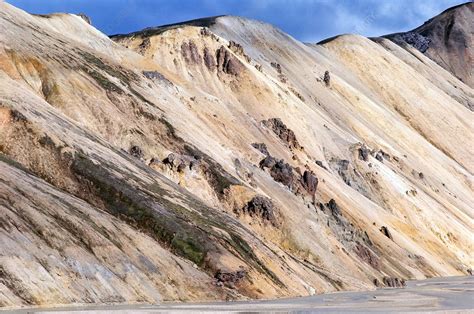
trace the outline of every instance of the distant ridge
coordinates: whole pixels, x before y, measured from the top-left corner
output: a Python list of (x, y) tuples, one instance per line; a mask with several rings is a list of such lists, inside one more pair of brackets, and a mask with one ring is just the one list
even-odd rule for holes
[(138, 35), (146, 37), (160, 34), (166, 31), (184, 26), (209, 27), (215, 24), (217, 18), (227, 16), (225, 15), (214, 16), (210, 17), (195, 19), (187, 21), (177, 23), (167, 24), (159, 26), (146, 28), (140, 31), (133, 32), (128, 34), (119, 34), (111, 35), (110, 38), (115, 38), (115, 39)]

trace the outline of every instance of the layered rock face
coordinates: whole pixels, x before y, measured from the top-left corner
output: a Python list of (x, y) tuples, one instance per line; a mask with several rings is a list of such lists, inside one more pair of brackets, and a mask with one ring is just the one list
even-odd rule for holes
[[(386, 38), (370, 39), (349, 34), (315, 45), (302, 44), (269, 24), (225, 15), (108, 38), (79, 16), (64, 14), (37, 17), (0, 2), (0, 69), (0, 306), (158, 302), (164, 300), (220, 300), (303, 296), (331, 291), (373, 289), (380, 286), (402, 287), (407, 279), (466, 274), (473, 266), (473, 154), (469, 144), (474, 136), (472, 106), (474, 90), (414, 48), (399, 45)], [(448, 11), (466, 10), (467, 5)]]

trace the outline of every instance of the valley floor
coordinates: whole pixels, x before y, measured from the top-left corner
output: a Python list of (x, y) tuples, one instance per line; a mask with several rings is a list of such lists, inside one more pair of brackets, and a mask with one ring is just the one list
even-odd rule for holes
[(234, 312), (327, 312), (335, 313), (341, 312), (385, 312), (434, 312), (445, 313), (449, 312), (462, 313), (474, 313), (474, 276), (469, 277), (458, 277), (436, 278), (420, 281), (409, 281), (405, 289), (383, 289), (366, 292), (344, 292), (321, 295), (310, 297), (264, 301), (254, 301), (215, 303), (165, 303), (161, 305), (134, 305), (87, 307), (76, 307), (49, 309), (24, 309), (15, 311), (11, 313), (68, 313), (73, 311), (77, 313), (133, 313), (188, 312), (211, 313)]

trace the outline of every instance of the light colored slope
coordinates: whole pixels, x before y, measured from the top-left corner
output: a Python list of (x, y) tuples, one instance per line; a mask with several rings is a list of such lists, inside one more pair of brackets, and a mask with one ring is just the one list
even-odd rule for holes
[[(225, 296), (275, 297), (305, 295), (342, 289), (355, 290), (374, 288), (373, 280), (386, 276), (406, 278), (463, 274), (473, 263), (473, 156), (469, 143), (473, 137), (472, 114), (464, 105), (472, 99), (472, 90), (433, 63), (423, 62), (401, 49), (389, 50), (363, 37), (344, 36), (323, 45), (307, 46), (266, 24), (234, 17), (219, 17), (207, 35), (200, 27), (181, 26), (144, 39), (139, 35), (117, 39), (122, 46), (110, 41), (76, 16), (35, 17), (1, 3), (0, 25), (10, 31), (0, 34), (0, 99), (8, 124), (1, 124), (0, 150), (58, 187), (93, 202), (82, 194), (89, 187), (69, 181), (68, 168), (55, 165), (54, 152), (30, 139), (26, 128), (16, 122), (10, 125), (12, 109), (22, 113), (40, 130), (57, 142), (84, 153), (96, 164), (122, 179), (139, 194), (142, 186), (158, 186), (166, 191), (166, 197), (153, 192), (153, 208), (162, 215), (168, 208), (160, 209), (165, 199), (171, 198), (170, 212), (177, 204), (185, 206), (191, 217), (214, 215), (219, 222), (218, 229), (207, 230), (219, 244), (229, 238), (227, 232), (236, 232), (249, 244), (259, 261), (284, 284), (279, 286), (269, 275), (229, 248), (210, 254), (208, 264), (199, 274), (209, 279), (218, 268), (234, 270), (245, 264), (251, 278), (231, 291), (212, 285), (208, 295), (194, 295), (181, 280), (176, 286), (179, 295), (170, 293), (170, 298), (221, 298)], [(165, 167), (151, 169), (147, 166), (151, 159), (164, 160), (170, 152), (183, 153), (183, 141), (206, 154), (239, 182), (220, 195), (213, 190), (204, 174), (192, 171), (181, 174)], [(320, 181), (314, 204), (308, 195), (296, 195), (257, 166), (264, 156), (250, 145), (264, 142), (272, 155), (296, 167), (313, 170)], [(257, 218), (235, 213), (235, 204), (244, 204), (255, 194), (267, 196), (275, 203), (281, 216), (277, 227), (262, 223)], [(221, 47), (242, 64), (237, 76), (206, 68), (201, 58), (206, 47), (214, 56)], [(294, 132), (303, 149), (291, 149), (260, 122), (265, 119), (279, 117)], [(355, 231), (368, 234), (380, 264), (375, 268), (353, 250), (360, 237), (348, 240)], [(348, 222), (346, 226), (335, 226), (328, 209), (322, 211), (317, 203), (326, 203), (334, 198)], [(358, 159), (360, 142), (375, 150), (383, 149), (392, 159), (380, 161), (371, 156), (367, 162)], [(347, 185), (335, 169), (334, 159), (350, 161), (351, 186)], [(193, 41), (200, 56), (199, 62), (188, 62), (183, 54), (183, 44)], [(143, 161), (132, 160), (123, 153), (136, 144), (143, 150)], [(249, 59), (228, 49), (229, 39), (242, 44)], [(141, 71), (158, 71), (167, 79), (147, 79)], [(162, 287), (169, 282), (159, 277), (154, 288), (163, 296)], [(331, 73), (331, 83), (328, 88), (321, 79), (327, 69)], [(381, 226), (389, 227), (393, 240), (380, 233)], [(196, 218), (192, 228), (206, 228), (207, 224)], [(280, 64), (282, 71), (280, 77), (272, 62)], [(322, 161), (327, 170), (316, 165), (315, 160)], [(54, 31), (65, 26), (64, 36)], [(131, 251), (124, 254), (134, 259), (135, 253)], [(86, 36), (76, 36), (82, 27)], [(211, 207), (204, 209), (200, 201)]]
[[(2, 255), (0, 259), (1, 269), (4, 276), (0, 291), (0, 305), (4, 307), (16, 306), (23, 304), (48, 305), (123, 302), (149, 302), (154, 303), (164, 300), (181, 299), (196, 300), (209, 298), (212, 279), (192, 267), (189, 262), (171, 255), (167, 250), (159, 246), (154, 240), (117, 219), (79, 199), (75, 198), (16, 168), (0, 160), (0, 207), (2, 228), (0, 232)], [(186, 292), (179, 288), (181, 286), (190, 287)]]
[[(433, 198), (442, 204), (439, 208), (441, 218), (446, 208), (446, 200), (453, 214), (467, 229), (459, 233), (460, 238), (467, 234), (468, 243), (472, 232), (472, 172), (473, 158), (471, 145), (464, 144), (473, 142), (472, 113), (442, 91), (392, 55), (383, 51), (367, 39), (353, 36), (343, 36), (323, 46), (330, 48), (329, 54), (320, 47), (314, 48), (318, 53), (314, 58), (322, 64), (328, 63), (320, 54), (332, 60), (328, 67), (332, 74), (335, 94), (350, 102), (340, 101), (336, 103), (323, 99), (313, 80), (305, 80), (307, 86), (314, 89), (323, 106), (337, 114), (332, 116), (341, 122), (341, 126), (351, 129), (352, 136), (356, 133), (360, 141), (367, 143), (372, 147), (381, 147), (392, 155), (400, 157), (406, 154), (409, 160), (404, 160), (404, 169), (395, 169), (402, 177), (395, 180), (403, 180), (404, 176), (410, 178), (409, 182), (426, 191), (427, 184)], [(243, 43), (254, 42), (255, 38), (265, 38), (271, 44), (262, 45), (263, 55), (271, 54), (274, 46), (283, 49), (285, 53), (273, 55), (275, 61), (283, 65), (283, 70), (287, 64), (298, 64), (297, 60), (305, 60), (302, 56), (304, 49), (292, 40), (282, 40), (283, 36), (272, 36), (275, 31), (264, 37), (255, 30), (253, 22), (249, 22), (250, 27), (237, 35), (230, 29), (236, 29), (234, 19), (229, 17), (230, 21), (219, 23), (212, 27), (222, 34), (229, 34), (231, 40), (243, 40)], [(402, 195), (404, 190), (393, 193), (397, 183), (391, 179), (380, 193), (391, 193), (389, 208), (398, 212), (400, 207), (409, 205), (425, 209), (430, 217), (435, 217), (432, 207)], [(431, 62), (430, 70), (458, 84), (465, 92), (462, 97), (468, 102), (473, 102), (472, 90)], [(417, 169), (434, 182), (417, 182), (409, 172), (413, 169)], [(309, 77), (311, 67), (304, 64), (291, 71), (298, 73), (297, 81), (301, 77)], [(404, 116), (394, 113), (394, 105), (410, 112), (408, 118), (413, 125), (411, 129)], [(442, 190), (443, 182), (446, 187), (442, 196), (436, 195), (433, 190)], [(462, 165), (448, 157), (459, 155)], [(430, 142), (442, 149), (446, 147), (444, 154), (430, 144)], [(455, 225), (445, 228), (458, 231)], [(351, 87), (341, 80), (346, 80), (356, 88)], [(429, 79), (437, 80), (432, 74)], [(443, 224), (444, 217), (438, 223)], [(472, 241), (466, 248), (472, 247)], [(406, 59), (414, 60), (407, 55)], [(432, 229), (429, 222), (427, 228)], [(288, 57), (291, 50), (292, 58)]]
[[(379, 189), (374, 192), (373, 198), (385, 200), (378, 204), (393, 212), (401, 221), (393, 220), (393, 228), (409, 236), (412, 241), (419, 242), (421, 247), (415, 248), (413, 244), (405, 243), (406, 247), (418, 252), (428, 249), (434, 256), (427, 256), (429, 261), (443, 268), (445, 244), (438, 237), (453, 231), (458, 239), (472, 233), (472, 174), (470, 168), (472, 158), (468, 146), (461, 144), (470, 141), (473, 127), (468, 123), (472, 113), (444, 92), (389, 53), (367, 39), (355, 37), (340, 38), (341, 43), (331, 42), (336, 51), (353, 58), (360, 57), (360, 61), (344, 63), (330, 48), (316, 47), (314, 51), (267, 25), (234, 17), (222, 17), (210, 28), (221, 36), (243, 45), (247, 54), (255, 58), (250, 64), (263, 62), (264, 71), (263, 75), (249, 66), (253, 89), (264, 82), (278, 93), (278, 87), (286, 84), (275, 83), (277, 73), (268, 63), (278, 61), (289, 80), (288, 85), (295, 86), (305, 98), (305, 103), (293, 97), (284, 97), (279, 101), (276, 95), (267, 94), (268, 88), (259, 89), (262, 96), (258, 104), (248, 100), (249, 89), (243, 79), (232, 92), (239, 95), (239, 102), (255, 120), (273, 116), (281, 117), (296, 133), (310, 155), (323, 158), (322, 147), (328, 156), (349, 156), (351, 143), (363, 142), (374, 148), (380, 148), (403, 161), (398, 165), (395, 161), (386, 166), (373, 161), (377, 165), (375, 169), (361, 168), (362, 173), (382, 173), (374, 175)], [(204, 67), (187, 67), (179, 57), (167, 57), (168, 51), (179, 51), (180, 41), (189, 38), (194, 27), (184, 27), (178, 30), (171, 30), (151, 39), (162, 44), (147, 51), (157, 63), (196, 82), (201, 82), (203, 88), (210, 90), (216, 80), (209, 80)], [(362, 208), (352, 202), (347, 203), (346, 208), (352, 213), (360, 209), (360, 216), (356, 220), (364, 221), (380, 209), (368, 209), (370, 202), (365, 198)], [(472, 257), (465, 254), (473, 245), (467, 236), (467, 242), (457, 241), (448, 246), (469, 264)], [(341, 199), (346, 186), (326, 187), (324, 183), (319, 188), (335, 198)], [(333, 84), (329, 90), (316, 80), (324, 72), (325, 66), (331, 71)], [(228, 99), (233, 95), (227, 90), (212, 90), (218, 98)], [(394, 106), (406, 108), (418, 108), (405, 117), (395, 110)], [(430, 71), (438, 71), (453, 82), (457, 80), (433, 63)], [(421, 193), (416, 197), (408, 197), (405, 193), (414, 188)], [(424, 173), (425, 180), (415, 179), (411, 171)], [(369, 76), (373, 86), (360, 78), (362, 72)], [(219, 109), (215, 108), (221, 120), (229, 121), (237, 117), (222, 118)], [(445, 211), (450, 212), (451, 222), (445, 223)], [(468, 95), (463, 94), (464, 99), (470, 99), (470, 88), (464, 87)], [(312, 243), (311, 235), (305, 234), (305, 242)], [(393, 218), (384, 217), (381, 223), (389, 223)], [(241, 137), (247, 132), (245, 128), (236, 133)], [(321, 169), (314, 168), (315, 172), (322, 178)], [(294, 210), (288, 210), (288, 216), (295, 216)], [(278, 198), (277, 192), (271, 192), (272, 197)], [(375, 57), (364, 63), (368, 55)], [(232, 123), (226, 123), (226, 128), (232, 128)], [(322, 126), (327, 123), (331, 132)], [(459, 162), (449, 156), (458, 156)], [(201, 43), (196, 33), (196, 43)], [(422, 100), (423, 106), (415, 105)], [(137, 46), (142, 39), (136, 39)], [(410, 214), (415, 209), (418, 214)], [(446, 117), (443, 122), (439, 117)]]

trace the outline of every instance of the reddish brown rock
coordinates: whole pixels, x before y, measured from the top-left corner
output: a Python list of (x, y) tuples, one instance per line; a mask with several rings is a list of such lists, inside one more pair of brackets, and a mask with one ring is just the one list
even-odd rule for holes
[(234, 56), (233, 57), (232, 53), (223, 46), (222, 46), (216, 51), (217, 66), (219, 70), (227, 74), (236, 76), (238, 75), (243, 71), (244, 67), (242, 63)]
[(181, 48), (181, 52), (187, 64), (196, 64), (200, 63), (201, 59), (201, 55), (200, 55), (197, 47), (194, 41), (190, 40), (190, 41), (182, 43)]
[(310, 171), (306, 170), (303, 175), (301, 181), (302, 184), (305, 189), (310, 195), (314, 195), (316, 191), (318, 183), (318, 179), (317, 178), (312, 171)]
[(301, 149), (302, 148), (298, 141), (297, 141), (295, 133), (284, 124), (280, 118), (273, 118), (266, 120), (262, 121), (263, 125), (270, 129), (291, 148)]
[(213, 71), (216, 67), (216, 65), (217, 65), (213, 55), (211, 53), (207, 46), (206, 48), (205, 46), (203, 53), (204, 63), (209, 70)]

